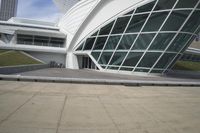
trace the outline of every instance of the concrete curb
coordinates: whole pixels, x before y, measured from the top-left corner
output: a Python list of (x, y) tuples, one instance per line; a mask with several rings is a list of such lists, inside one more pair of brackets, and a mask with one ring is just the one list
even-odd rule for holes
[(145, 80), (121, 80), (115, 79), (117, 80), (103, 79), (90, 79), (76, 78), (72, 78), (54, 77), (48, 77), (30, 76), (12, 75), (0, 75), (0, 80), (6, 80), (19, 81), (23, 81), (40, 82), (48, 82), (65, 83), (72, 83), (89, 84), (94, 84), (111, 85), (118, 85), (135, 86), (200, 86), (200, 82), (196, 82), (188, 81), (189, 82), (181, 81), (164, 81), (160, 80), (160, 81), (149, 80), (143, 81)]

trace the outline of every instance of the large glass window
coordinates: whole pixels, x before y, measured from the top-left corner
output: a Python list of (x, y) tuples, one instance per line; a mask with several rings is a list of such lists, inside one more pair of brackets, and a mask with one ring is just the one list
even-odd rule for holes
[(161, 54), (162, 53), (151, 52), (147, 52), (139, 64), (138, 67), (144, 67), (151, 68), (158, 59)]
[(182, 31), (191, 32), (193, 33), (198, 27), (200, 24), (200, 11), (195, 11), (185, 25), (182, 30)]
[(94, 58), (96, 61), (97, 61), (101, 52), (92, 52), (91, 54)]
[(179, 29), (183, 24), (186, 19), (191, 11), (173, 11), (171, 15), (170, 16), (162, 29), (162, 31), (175, 31), (179, 30)]
[(155, 4), (155, 1), (151, 2), (147, 4), (145, 4), (145, 5), (138, 8), (137, 7), (136, 13), (146, 12), (151, 11)]
[(114, 21), (108, 24), (102, 28), (101, 29), (99, 35), (106, 35), (110, 34), (110, 32), (112, 28)]
[(124, 35), (117, 49), (120, 50), (129, 50), (135, 39), (137, 35)]
[(122, 61), (123, 61), (125, 56), (126, 56), (126, 52), (116, 52), (113, 57), (109, 65), (121, 65)]
[(176, 1), (177, 0), (159, 0), (159, 1), (155, 9), (155, 10), (159, 10), (172, 9)]
[(121, 17), (117, 19), (116, 23), (112, 32), (112, 34), (118, 34), (123, 33), (130, 19), (130, 16), (126, 16), (128, 17)]
[(160, 68), (165, 69), (174, 58), (176, 55), (177, 54), (165, 53), (162, 57), (158, 62), (155, 67), (156, 68)]
[(139, 32), (144, 24), (148, 16), (148, 14), (144, 14), (142, 15), (134, 15), (129, 25), (127, 31), (126, 29), (126, 33), (128, 33)]
[(179, 34), (175, 39), (170, 46), (167, 51), (171, 51), (178, 52), (182, 49), (188, 40), (190, 39), (191, 35), (187, 34)]
[(159, 33), (151, 45), (152, 46), (148, 49), (151, 50), (164, 50), (167, 46), (169, 43), (173, 38), (175, 34), (169, 33)]
[(179, 1), (176, 6), (175, 8), (194, 8), (198, 1), (199, 0), (179, 0)]
[(152, 40), (155, 35), (156, 34), (141, 34), (138, 38), (133, 47), (132, 50), (146, 50)]
[(75, 50), (79, 51), (82, 50), (84, 43), (83, 43)]
[(107, 65), (112, 55), (112, 52), (103, 52), (98, 63), (100, 64)]
[(141, 52), (130, 52), (123, 64), (122, 66), (130, 66), (134, 67), (137, 63), (141, 57), (143, 53)]
[(158, 31), (160, 27), (163, 23), (167, 16), (169, 12), (162, 12), (158, 13), (155, 13), (151, 14), (151, 16), (148, 21), (143, 30), (143, 32)]
[(84, 50), (91, 50), (93, 46), (95, 39), (96, 38), (88, 38), (86, 41), (85, 45)]
[(102, 50), (106, 41), (107, 37), (98, 37), (96, 43), (94, 47), (94, 50)]
[(116, 47), (118, 43), (121, 36), (110, 36), (106, 44), (105, 49), (106, 50), (114, 50)]

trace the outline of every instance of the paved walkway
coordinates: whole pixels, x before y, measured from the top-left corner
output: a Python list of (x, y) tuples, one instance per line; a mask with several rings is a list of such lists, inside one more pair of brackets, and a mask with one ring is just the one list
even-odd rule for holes
[(20, 75), (25, 76), (33, 76), (50, 77), (59, 77), (70, 78), (87, 79), (100, 79), (117, 80), (133, 80), (156, 81), (187, 81), (200, 82), (200, 76), (199, 79), (185, 78), (166, 77), (156, 76), (146, 76), (126, 75), (111, 73), (99, 72), (91, 70), (78, 70), (62, 69), (54, 68), (50, 68), (48, 69), (44, 69), (33, 71), (22, 73), (20, 73)]
[(200, 87), (136, 87), (114, 86), (100, 85), (64, 84), (46, 83), (24, 82), (0, 81), (0, 133), (199, 133), (200, 129)]

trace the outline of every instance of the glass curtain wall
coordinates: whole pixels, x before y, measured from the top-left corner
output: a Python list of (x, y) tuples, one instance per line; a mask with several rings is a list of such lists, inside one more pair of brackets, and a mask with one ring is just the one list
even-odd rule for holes
[(100, 65), (104, 69), (108, 70), (123, 71), (135, 72), (158, 73), (163, 73), (175, 63), (179, 56), (183, 53), (193, 40), (200, 30), (199, 31), (200, 19), (200, 7), (199, 0), (155, 0), (142, 6), (132, 10), (128, 11), (111, 22), (97, 30), (77, 47), (76, 51), (82, 52), (86, 50), (91, 52), (91, 54), (94, 58)]

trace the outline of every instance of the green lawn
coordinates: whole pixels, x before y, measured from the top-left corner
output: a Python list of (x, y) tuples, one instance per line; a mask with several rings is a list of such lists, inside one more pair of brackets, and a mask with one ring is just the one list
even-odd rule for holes
[(185, 61), (178, 61), (173, 68), (175, 70), (180, 70), (195, 71), (200, 71), (200, 62)]
[(7, 66), (12, 66), (23, 65), (38, 64), (42, 64), (42, 63), (29, 57), (26, 55), (18, 51), (10, 51), (3, 54), (0, 54), (0, 67)]
[(7, 50), (4, 50), (0, 49), (0, 54), (5, 53), (3, 52), (7, 52)]

